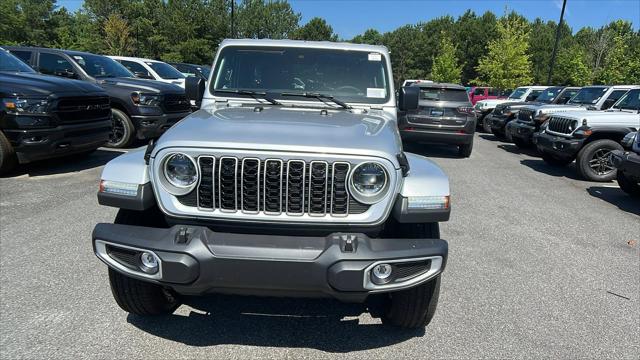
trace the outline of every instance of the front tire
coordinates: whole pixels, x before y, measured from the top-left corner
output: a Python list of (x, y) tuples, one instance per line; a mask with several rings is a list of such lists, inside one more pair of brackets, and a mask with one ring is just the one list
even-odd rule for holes
[(632, 196), (640, 198), (640, 182), (636, 181), (633, 179), (628, 177), (621, 171), (617, 171), (617, 180), (618, 184), (623, 191)]
[(112, 131), (110, 135), (110, 138), (106, 145), (107, 147), (116, 148), (123, 148), (128, 146), (132, 141), (135, 128), (131, 120), (125, 113), (120, 110), (116, 109), (112, 109)]
[(0, 175), (3, 175), (9, 172), (15, 168), (17, 164), (17, 158), (14, 150), (9, 141), (1, 131), (0, 133)]
[(109, 268), (109, 279), (113, 296), (117, 303), (124, 311), (141, 316), (160, 315), (172, 313), (180, 304), (177, 297), (169, 290), (158, 285), (131, 278)]
[(491, 134), (492, 132), (492, 130), (490, 124), (488, 120), (488, 116), (485, 116), (482, 121), (482, 127), (485, 133)]
[(587, 180), (599, 182), (609, 182), (616, 178), (617, 171), (610, 159), (610, 153), (614, 150), (623, 150), (623, 148), (618, 142), (608, 139), (601, 139), (589, 143), (580, 150), (577, 156), (576, 161), (577, 169), (580, 175)]

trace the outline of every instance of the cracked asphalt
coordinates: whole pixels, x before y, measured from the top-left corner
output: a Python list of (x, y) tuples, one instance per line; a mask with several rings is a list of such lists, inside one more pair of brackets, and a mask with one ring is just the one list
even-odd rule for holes
[(95, 223), (112, 221), (117, 210), (96, 204), (97, 183), (102, 166), (119, 153), (102, 149), (86, 158), (64, 159), (22, 167), (16, 174), (0, 179), (0, 358), (335, 358), (622, 358), (637, 359), (640, 352), (640, 203), (619, 190), (615, 182), (604, 184), (578, 180), (574, 167), (552, 168), (532, 154), (522, 153), (514, 146), (496, 141), (492, 135), (478, 134), (471, 159), (458, 159), (454, 148), (430, 145), (406, 145), (407, 150), (426, 155), (442, 166), (451, 179), (453, 207), (451, 221), (441, 225), (442, 237), (449, 241), (450, 251), (436, 316), (425, 332), (391, 330), (360, 311), (359, 307), (328, 300), (283, 299), (219, 296), (191, 299), (171, 316), (147, 319), (125, 314), (110, 295), (106, 267), (93, 256), (89, 237)]

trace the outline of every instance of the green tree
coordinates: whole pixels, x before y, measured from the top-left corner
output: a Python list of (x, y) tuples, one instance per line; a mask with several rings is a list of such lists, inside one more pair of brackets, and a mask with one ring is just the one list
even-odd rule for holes
[(374, 29), (367, 29), (362, 35), (358, 35), (353, 38), (350, 42), (356, 43), (376, 45), (383, 45), (383, 35), (378, 31)]
[(438, 54), (434, 59), (430, 79), (437, 82), (457, 83), (461, 82), (462, 69), (456, 56), (456, 48), (449, 37), (445, 34), (442, 34)]
[(531, 75), (531, 62), (528, 53), (529, 41), (528, 43), (529, 31), (529, 27), (527, 22), (521, 17), (513, 13), (501, 18), (497, 25), (497, 38), (489, 42), (487, 49), (487, 54), (480, 59), (477, 69), (479, 76), (474, 82), (499, 88), (514, 88), (521, 85), (530, 84), (533, 79)]
[(318, 17), (314, 17), (306, 24), (298, 29), (294, 32), (292, 37), (299, 40), (320, 41), (337, 41), (337, 35), (333, 33), (333, 28), (323, 19)]
[(622, 84), (626, 83), (627, 67), (629, 64), (629, 59), (626, 57), (628, 49), (627, 40), (628, 36), (617, 34), (613, 37), (611, 46), (606, 56), (606, 63), (601, 72), (598, 73), (596, 81), (603, 84), (615, 85), (616, 84)]
[(480, 18), (472, 11), (469, 10), (460, 16), (456, 21), (453, 27), (453, 41), (456, 46), (458, 59), (462, 59), (464, 62), (462, 69), (461, 83), (467, 84), (478, 76), (476, 69), (479, 60), (485, 53), (488, 42), (492, 39), (495, 33), (497, 18), (492, 12), (486, 12)]
[(122, 56), (123, 55), (129, 55), (132, 47), (132, 40), (130, 36), (130, 28), (128, 22), (116, 13), (112, 13), (104, 23), (105, 41), (106, 48), (105, 49), (109, 54)]
[(419, 27), (412, 25), (405, 25), (391, 32), (385, 33), (382, 40), (384, 45), (388, 48), (391, 54), (391, 59), (393, 72), (393, 76), (396, 82), (396, 85), (402, 83), (405, 79), (418, 78), (425, 78), (428, 70), (418, 65), (416, 48), (419, 48), (421, 43), (424, 44), (422, 39), (423, 35)]
[(270, 1), (266, 4), (264, 0), (244, 0), (237, 6), (237, 33), (240, 38), (259, 38), (282, 39), (291, 37), (298, 26), (301, 16), (299, 13), (295, 13), (287, 1), (278, 0)]
[(552, 83), (556, 85), (579, 86), (589, 85), (591, 78), (591, 72), (586, 62), (586, 56), (583, 48), (578, 45), (575, 45), (568, 48), (561, 49), (558, 54), (552, 77)]

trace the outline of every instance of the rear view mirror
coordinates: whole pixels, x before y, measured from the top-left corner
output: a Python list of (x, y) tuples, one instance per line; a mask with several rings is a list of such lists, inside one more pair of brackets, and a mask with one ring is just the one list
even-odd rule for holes
[(407, 111), (416, 110), (418, 107), (419, 97), (420, 91), (420, 87), (416, 86), (405, 86), (400, 89), (399, 94), (398, 105), (399, 103), (399, 109), (403, 111)]
[(198, 77), (187, 77), (185, 80), (185, 88), (186, 96), (190, 103), (198, 108), (200, 107), (204, 93), (205, 89), (205, 82), (202, 78)]

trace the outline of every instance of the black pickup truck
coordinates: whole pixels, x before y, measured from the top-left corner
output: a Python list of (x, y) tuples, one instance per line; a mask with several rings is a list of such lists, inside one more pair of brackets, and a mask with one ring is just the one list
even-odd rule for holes
[(141, 139), (146, 139), (158, 137), (167, 129), (191, 112), (191, 106), (186, 98), (184, 90), (178, 86), (157, 81), (135, 78), (133, 74), (122, 65), (114, 60), (107, 57), (84, 52), (44, 48), (7, 46), (5, 48), (41, 73), (75, 79), (79, 79), (96, 84), (104, 89), (110, 97), (113, 116), (113, 131), (107, 146), (119, 148), (128, 146), (134, 138)]
[(105, 144), (109, 139), (112, 125), (109, 97), (105, 91), (96, 85), (80, 81), (63, 79), (52, 76), (40, 75), (24, 63), (0, 47), (0, 174), (8, 172), (18, 164), (78, 153), (90, 152)]

